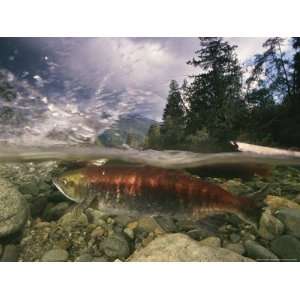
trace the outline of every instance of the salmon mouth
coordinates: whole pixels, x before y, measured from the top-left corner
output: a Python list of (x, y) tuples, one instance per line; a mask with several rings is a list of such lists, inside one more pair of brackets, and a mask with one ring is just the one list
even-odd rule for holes
[(57, 189), (67, 198), (70, 200), (74, 201), (72, 202), (80, 203), (81, 201), (72, 197), (66, 193), (62, 187), (61, 186), (59, 182), (59, 179), (57, 177), (53, 177), (55, 178), (52, 178), (52, 182)]

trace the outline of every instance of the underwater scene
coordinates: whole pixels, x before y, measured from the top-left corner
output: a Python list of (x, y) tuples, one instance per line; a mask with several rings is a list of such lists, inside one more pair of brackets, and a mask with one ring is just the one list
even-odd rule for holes
[(182, 38), (0, 38), (0, 262), (295, 262), (300, 261), (300, 38), (228, 38), (216, 37)]

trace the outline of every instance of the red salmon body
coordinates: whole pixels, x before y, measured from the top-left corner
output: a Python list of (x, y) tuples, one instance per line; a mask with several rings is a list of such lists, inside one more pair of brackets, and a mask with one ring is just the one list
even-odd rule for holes
[(255, 219), (259, 211), (254, 202), (248, 199), (235, 196), (215, 184), (209, 183), (178, 170), (169, 170), (155, 167), (145, 166), (117, 165), (92, 166), (94, 165), (68, 172), (58, 179), (56, 183), (65, 193), (68, 196), (67, 188), (64, 189), (63, 183), (71, 185), (73, 195), (69, 195), (70, 199), (75, 198), (79, 201), (90, 201), (99, 208), (104, 209), (111, 209), (123, 211), (136, 212), (141, 214), (174, 215), (182, 215), (197, 219), (204, 215), (222, 212), (228, 212), (235, 213), (247, 219)]

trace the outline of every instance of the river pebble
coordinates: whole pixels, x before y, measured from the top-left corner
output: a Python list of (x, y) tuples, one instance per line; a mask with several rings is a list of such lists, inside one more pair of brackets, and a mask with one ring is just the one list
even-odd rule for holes
[(269, 207), (270, 208), (274, 211), (278, 209), (283, 207), (290, 208), (300, 208), (300, 205), (286, 198), (277, 196), (269, 195), (268, 195), (264, 201)]
[(69, 255), (67, 251), (63, 249), (53, 249), (46, 252), (41, 259), (42, 262), (63, 262), (67, 261)]
[(290, 234), (295, 235), (295, 236), (300, 238), (300, 209), (290, 208), (283, 208), (277, 211), (276, 213), (276, 217), (282, 221), (286, 227)]
[(288, 235), (283, 235), (272, 241), (271, 246), (272, 251), (275, 253), (282, 259), (293, 261), (300, 261), (300, 241), (296, 238), (294, 236)]
[(68, 202), (64, 201), (53, 205), (52, 203), (47, 206), (43, 214), (43, 218), (48, 221), (53, 221), (57, 220), (63, 216), (68, 208), (70, 207), (70, 202)]
[(86, 227), (88, 224), (88, 219), (86, 215), (86, 214), (79, 210), (75, 209), (72, 211), (67, 213), (60, 218), (58, 222), (62, 227), (68, 230), (72, 229), (74, 227)]
[(259, 261), (279, 261), (278, 257), (273, 253), (258, 243), (252, 240), (246, 240), (244, 244), (246, 251), (247, 256), (248, 256)]
[(9, 244), (5, 246), (3, 252), (1, 259), (1, 262), (16, 262), (18, 261), (19, 251), (18, 247), (16, 245), (12, 244)]
[(209, 236), (210, 234), (211, 233), (206, 230), (206, 229), (199, 227), (200, 228), (193, 229), (188, 231), (187, 234), (187, 235), (196, 240), (202, 240), (204, 238)]
[(93, 261), (93, 256), (87, 253), (81, 255), (78, 257), (77, 257), (75, 261), (78, 262), (89, 262)]
[(140, 218), (138, 221), (137, 229), (141, 231), (148, 232), (164, 233), (164, 231), (163, 229), (155, 219), (155, 218), (150, 216), (147, 216)]
[(178, 231), (177, 226), (172, 217), (164, 216), (156, 216), (155, 219), (156, 221), (161, 227), (165, 232), (172, 233)]
[(212, 237), (208, 237), (200, 241), (199, 240), (199, 245), (204, 246), (217, 247), (215, 248), (221, 247), (221, 239), (217, 237), (211, 236)]
[(276, 237), (280, 235), (284, 232), (284, 226), (282, 222), (277, 218), (272, 215), (270, 211), (267, 211), (262, 214), (259, 224), (259, 228), (258, 232), (261, 237), (267, 240), (272, 240)]
[(28, 216), (28, 206), (22, 195), (20, 193), (13, 185), (4, 179), (0, 178), (0, 238), (7, 236), (20, 230), (25, 224), (27, 220)]
[(125, 228), (123, 231), (126, 235), (127, 236), (131, 239), (134, 239), (135, 235), (134, 236), (134, 231), (133, 230), (129, 228)]
[(224, 248), (225, 248), (232, 251), (237, 253), (241, 255), (244, 255), (246, 251), (244, 246), (240, 243), (229, 243), (224, 246)]
[(231, 233), (229, 237), (232, 243), (235, 243), (239, 242), (241, 238), (239, 234), (235, 233)]
[(154, 262), (178, 262), (182, 261), (186, 262), (201, 261), (205, 262), (238, 261), (240, 262), (245, 261), (252, 261), (252, 260), (227, 249), (204, 246), (199, 245), (199, 243), (188, 236), (180, 233), (175, 233), (173, 234), (167, 234), (161, 235), (152, 241), (144, 248), (138, 250), (128, 259), (129, 261)]
[(130, 250), (128, 242), (123, 238), (119, 236), (115, 235), (111, 235), (103, 240), (100, 244), (100, 249), (102, 249), (105, 254), (106, 255), (111, 258), (115, 259), (116, 258), (125, 258), (129, 256), (130, 252)]

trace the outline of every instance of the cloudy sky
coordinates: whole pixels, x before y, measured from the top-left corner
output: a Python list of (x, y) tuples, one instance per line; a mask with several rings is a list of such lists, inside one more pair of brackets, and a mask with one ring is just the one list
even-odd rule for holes
[[(198, 38), (0, 38), (0, 74), (5, 72), (7, 79), (17, 86), (19, 91), (17, 100), (14, 104), (14, 108), (19, 108), (19, 115), (25, 122), (19, 123), (18, 131), (14, 124), (4, 123), (0, 126), (7, 126), (0, 134), (0, 139), (10, 131), (13, 136), (18, 132), (23, 136), (26, 141), (38, 138), (38, 142), (55, 132), (68, 132), (68, 136), (75, 136), (81, 140), (93, 137), (111, 127), (121, 116), (132, 113), (160, 121), (165, 104), (169, 82), (174, 79), (181, 83), (187, 76), (195, 74), (198, 70), (185, 63), (193, 57), (199, 45)], [(240, 61), (243, 65), (256, 54), (262, 52), (262, 44), (267, 38), (226, 38), (229, 42), (238, 46), (237, 52)], [(0, 101), (0, 110), (3, 105), (8, 105)]]
[[(80, 102), (82, 106), (88, 106), (94, 97), (101, 103), (104, 113), (117, 113), (137, 112), (156, 119), (160, 118), (164, 106), (170, 80), (175, 79), (180, 82), (196, 70), (185, 62), (192, 58), (194, 52), (198, 47), (198, 38), (62, 38), (32, 38), (10, 39), (0, 39), (0, 66), (10, 70), (17, 77), (30, 81), (36, 88), (42, 89), (48, 97), (69, 97)], [(238, 54), (241, 62), (244, 62), (260, 51), (264, 38), (226, 38), (232, 43), (238, 45)]]
[[(62, 132), (71, 128), (73, 132), (82, 132), (82, 136), (96, 135), (108, 128), (123, 115), (134, 113), (160, 121), (165, 104), (169, 82), (174, 79), (181, 83), (184, 78), (197, 72), (195, 68), (186, 64), (193, 56), (199, 45), (198, 38), (0, 38), (0, 72), (6, 71), (7, 79), (19, 87), (19, 91), (17, 104), (20, 108), (20, 116), (28, 116), (26, 122), (18, 127), (23, 130), (29, 127), (31, 134), (40, 135), (41, 139), (54, 130)], [(240, 62), (244, 64), (256, 54), (262, 52), (262, 44), (267, 38), (226, 38), (230, 43), (238, 45), (237, 51)], [(12, 124), (7, 124), (7, 129), (3, 133), (12, 128)], [(17, 132), (14, 127), (11, 132)]]

